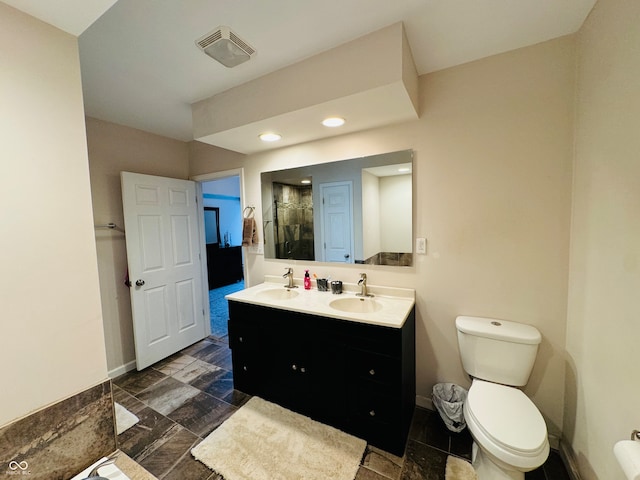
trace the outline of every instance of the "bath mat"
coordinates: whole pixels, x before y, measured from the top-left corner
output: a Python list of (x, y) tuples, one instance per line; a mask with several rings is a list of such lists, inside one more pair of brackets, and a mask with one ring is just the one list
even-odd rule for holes
[(116, 425), (117, 435), (119, 435), (125, 431), (132, 427), (139, 422), (139, 418), (117, 402), (114, 402), (116, 419)]
[(278, 480), (294, 479), (317, 480), (353, 480), (357, 473), (366, 445), (365, 441), (286, 409), (257, 397), (253, 397), (191, 451), (194, 457), (226, 480)]
[(446, 465), (445, 480), (477, 480), (477, 475), (471, 464), (463, 459), (452, 456), (448, 456)]

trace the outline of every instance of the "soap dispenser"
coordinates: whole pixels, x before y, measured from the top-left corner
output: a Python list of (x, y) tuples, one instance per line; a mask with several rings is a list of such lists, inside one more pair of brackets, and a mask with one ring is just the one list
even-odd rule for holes
[(305, 270), (304, 279), (304, 289), (306, 290), (310, 290), (311, 288), (311, 278), (310, 280), (309, 270)]

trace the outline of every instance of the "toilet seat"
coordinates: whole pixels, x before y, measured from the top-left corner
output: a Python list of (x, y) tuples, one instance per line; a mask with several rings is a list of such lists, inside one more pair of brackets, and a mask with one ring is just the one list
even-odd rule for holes
[(546, 425), (542, 416), (531, 400), (520, 390), (516, 388), (479, 380), (474, 380), (468, 394), (464, 407), (465, 418), (474, 437), (487, 451), (505, 463), (521, 469), (530, 469), (537, 468), (546, 460), (549, 450)]

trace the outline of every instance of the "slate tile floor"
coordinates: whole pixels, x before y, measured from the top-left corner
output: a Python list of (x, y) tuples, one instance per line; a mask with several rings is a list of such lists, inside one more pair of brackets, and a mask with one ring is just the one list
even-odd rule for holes
[[(114, 400), (141, 418), (139, 423), (118, 436), (118, 447), (161, 480), (221, 480), (221, 478), (191, 456), (190, 450), (248, 400), (249, 396), (233, 389), (231, 355), (226, 338), (208, 338), (140, 372), (128, 372), (113, 381)], [(355, 480), (443, 480), (448, 453), (470, 460), (472, 440), (466, 429), (458, 435), (447, 430), (437, 413), (421, 408), (416, 409), (404, 458), (368, 446)], [(539, 469), (526, 475), (526, 480), (570, 480), (558, 453), (552, 452), (547, 462)]]

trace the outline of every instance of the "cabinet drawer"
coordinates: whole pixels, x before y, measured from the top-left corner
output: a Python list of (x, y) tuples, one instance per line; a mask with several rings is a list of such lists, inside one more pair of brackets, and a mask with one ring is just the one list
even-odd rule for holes
[(389, 385), (397, 385), (401, 383), (402, 378), (400, 369), (401, 365), (399, 359), (366, 351), (358, 350), (350, 350), (349, 360), (351, 373), (360, 379), (364, 379)]
[(399, 409), (397, 403), (392, 396), (376, 392), (368, 388), (358, 388), (355, 392), (354, 401), (351, 406), (352, 413), (357, 419), (358, 423), (365, 425), (368, 423), (372, 424), (385, 423), (396, 423), (399, 418)]

